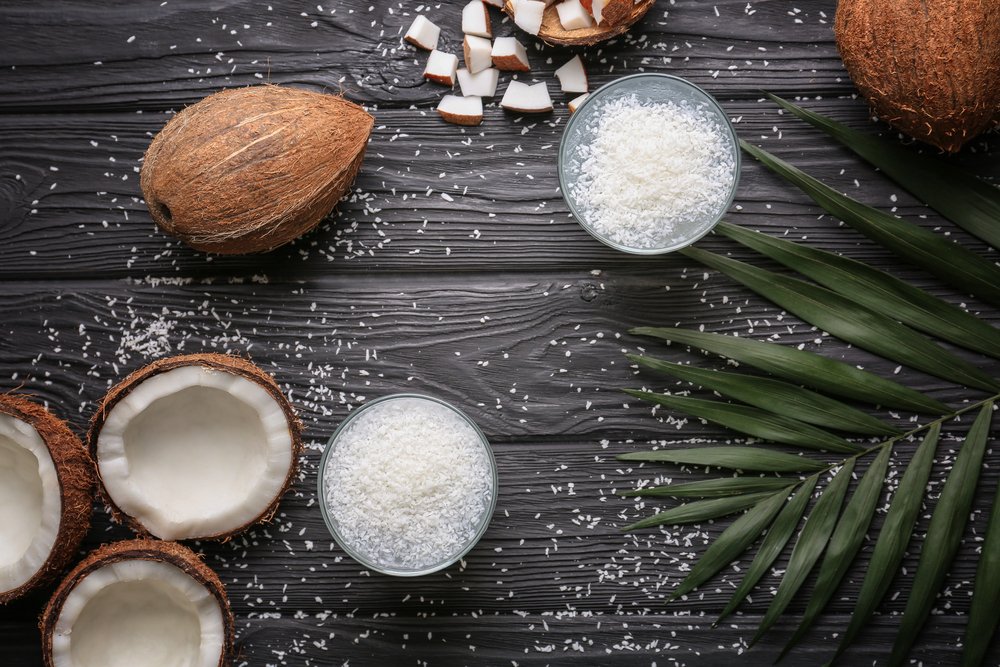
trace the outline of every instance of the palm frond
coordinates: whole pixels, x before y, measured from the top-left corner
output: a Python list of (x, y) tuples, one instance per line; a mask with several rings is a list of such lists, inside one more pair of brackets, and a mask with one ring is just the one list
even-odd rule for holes
[(919, 199), (966, 231), (1000, 250), (1000, 191), (949, 161), (939, 157), (917, 153), (902, 146), (896, 141), (856, 131), (842, 124), (798, 106), (772, 94), (766, 93), (770, 99), (794, 115), (826, 133), (881, 170)]
[(1000, 598), (1000, 492), (996, 492), (985, 540), (982, 546), (982, 552), (976, 575), (974, 593), (964, 640), (964, 648), (962, 658), (962, 667), (973, 667), (982, 663), (985, 659), (990, 642), (1000, 623), (1000, 617), (995, 606)]

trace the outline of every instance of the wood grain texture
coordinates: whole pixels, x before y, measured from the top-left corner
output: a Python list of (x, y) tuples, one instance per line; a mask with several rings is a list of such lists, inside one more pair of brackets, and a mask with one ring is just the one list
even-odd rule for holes
[[(273, 523), (225, 544), (195, 544), (227, 585), (237, 619), (242, 665), (635, 665), (770, 665), (794, 626), (790, 618), (757, 648), (745, 648), (779, 581), (782, 559), (731, 623), (709, 627), (740, 578), (739, 564), (670, 607), (663, 602), (725, 522), (623, 535), (619, 529), (659, 504), (614, 497), (616, 492), (661, 476), (701, 477), (704, 470), (621, 466), (613, 455), (661, 443), (723, 442), (732, 436), (721, 429), (652, 412), (616, 391), (624, 387), (669, 388), (671, 380), (627, 367), (622, 353), (638, 351), (721, 369), (721, 362), (626, 334), (635, 325), (680, 325), (799, 344), (892, 376), (896, 367), (815, 331), (727, 280), (680, 257), (644, 259), (621, 256), (596, 243), (572, 221), (558, 191), (556, 152), (567, 115), (558, 92), (556, 113), (538, 118), (511, 116), (489, 106), (484, 127), (465, 131), (442, 123), (432, 111), (444, 89), (422, 81), (422, 56), (398, 41), (419, 6), (444, 27), (443, 46), (455, 48), (460, 3), (173, 0), (162, 3), (9, 0), (0, 5), (0, 315), (0, 389), (31, 392), (82, 429), (104, 391), (133, 368), (165, 355), (211, 350), (247, 354), (274, 376), (304, 417), (308, 447), (300, 476)], [(282, 250), (250, 258), (207, 257), (189, 250), (155, 230), (139, 193), (137, 169), (148, 142), (175, 110), (221, 88), (266, 81), (342, 92), (376, 114), (376, 126), (362, 175), (329, 224)], [(846, 77), (832, 40), (833, 1), (661, 1), (629, 35), (584, 53), (594, 86), (641, 69), (685, 76), (718, 96), (743, 135), (843, 190), (997, 257), (804, 124), (781, 115), (758, 91), (810, 95), (805, 105), (862, 129), (876, 129)], [(332, 543), (315, 504), (321, 446), (346, 414), (372, 397), (407, 390), (432, 393), (458, 405), (483, 427), (494, 446), (502, 479), (498, 507), (487, 535), (461, 566), (418, 580), (397, 580), (365, 572)], [(807, 199), (747, 159), (731, 220), (867, 260), (1000, 324), (1000, 312), (956, 294), (825, 216)], [(913, 656), (925, 665), (955, 665), (990, 493), (978, 498), (949, 587)], [(34, 625), (44, 592), (0, 610), (0, 666), (39, 665)], [(843, 628), (872, 547), (866, 543), (845, 588), (788, 665), (823, 664)], [(888, 654), (906, 590), (896, 581), (894, 593), (844, 664), (876, 664)], [(1000, 179), (1000, 137), (980, 139), (955, 161), (990, 179)], [(934, 378), (900, 368), (899, 381), (954, 403), (967, 393)], [(574, 52), (532, 45), (533, 76), (545, 81)], [(99, 510), (85, 549), (130, 535)], [(1000, 485), (995, 447), (982, 474), (983, 490)], [(942, 481), (956, 441), (947, 440), (932, 477)], [(704, 247), (753, 258), (724, 239), (707, 238)], [(970, 354), (967, 358), (998, 376), (1000, 363)], [(920, 552), (912, 547), (904, 565), (912, 572)], [(900, 445), (897, 460), (908, 461), (913, 445)], [(1000, 664), (1000, 646), (995, 645), (989, 664)]]

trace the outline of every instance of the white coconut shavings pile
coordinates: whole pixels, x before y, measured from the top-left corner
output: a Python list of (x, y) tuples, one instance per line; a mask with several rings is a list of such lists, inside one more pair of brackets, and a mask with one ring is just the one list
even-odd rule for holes
[(442, 405), (419, 398), (399, 398), (380, 403), (359, 416), (342, 432), (323, 472), (327, 491), (326, 504), (348, 547), (374, 562), (390, 568), (422, 569), (457, 556), (474, 536), (492, 497), (492, 474), (487, 452), (475, 430), (462, 418)]
[(734, 177), (734, 158), (723, 127), (707, 108), (683, 102), (642, 102), (633, 95), (612, 99), (597, 108), (587, 131), (593, 135), (593, 142), (581, 144), (578, 149), (579, 175), (569, 192), (582, 209), (586, 224), (600, 235), (620, 245), (635, 248), (656, 248), (670, 245), (691, 230), (710, 224), (722, 213), (727, 204)]

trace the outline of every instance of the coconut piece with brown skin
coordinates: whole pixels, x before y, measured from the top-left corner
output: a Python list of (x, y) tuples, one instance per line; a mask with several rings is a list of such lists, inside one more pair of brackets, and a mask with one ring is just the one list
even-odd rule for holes
[(177, 113), (154, 138), (145, 155), (140, 183), (148, 207), (158, 227), (198, 250), (223, 254), (238, 254), (267, 251), (291, 241), (314, 228), (347, 193), (360, 168), (374, 120), (364, 109), (338, 96), (267, 84), (217, 93)]
[(838, 4), (835, 19), (836, 42), (845, 66), (856, 86), (868, 100), (877, 116), (905, 134), (949, 152), (956, 152), (968, 141), (1000, 121), (1000, 7), (995, 0), (955, 0), (929, 3), (922, 0), (842, 0)]
[(234, 657), (234, 621), (224, 587), (217, 575), (190, 550), (176, 543), (151, 540), (131, 540), (103, 546), (91, 553), (68, 574), (56, 590), (41, 615), (39, 625), (42, 638), (43, 658), (45, 667), (165, 667), (183, 664), (188, 667), (229, 667)]
[(114, 519), (127, 524), (141, 535), (170, 539), (226, 539), (273, 516), (281, 497), (292, 483), (301, 446), (301, 425), (292, 407), (272, 377), (247, 360), (232, 355), (196, 354), (161, 359), (140, 369), (109, 390), (92, 419), (87, 441), (96, 464), (103, 493)]
[[(655, 5), (655, 0), (639, 0), (635, 2), (628, 0), (627, 4), (621, 8), (625, 11), (621, 16), (615, 15), (615, 25), (605, 19), (601, 23), (589, 27), (570, 30), (564, 29), (559, 19), (558, 9), (555, 4), (547, 6), (543, 14), (541, 25), (537, 36), (549, 44), (567, 46), (589, 46), (605, 41), (622, 34), (641, 19)], [(504, 12), (513, 17), (515, 9), (515, 0), (505, 0)]]
[(90, 525), (94, 485), (93, 463), (83, 444), (64, 422), (40, 405), (15, 394), (2, 394), (0, 398), (0, 606), (54, 580), (76, 555), (77, 550)]

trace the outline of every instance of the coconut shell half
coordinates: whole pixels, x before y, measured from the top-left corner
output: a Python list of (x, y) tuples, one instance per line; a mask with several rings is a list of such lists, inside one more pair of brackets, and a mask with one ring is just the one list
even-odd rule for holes
[(943, 2), (927, 2), (923, 0), (841, 0), (838, 4), (835, 19), (836, 42), (847, 71), (878, 117), (904, 133), (948, 152), (956, 152), (968, 141), (1000, 121), (1000, 4), (995, 0), (951, 0)]
[(152, 217), (160, 228), (198, 250), (223, 254), (240, 254), (267, 251), (289, 242), (315, 227), (348, 191), (361, 166), (374, 118), (359, 106), (337, 96), (284, 87), (263, 85), (215, 93), (180, 112), (155, 136), (145, 155), (139, 182)]
[[(44, 664), (48, 667), (57, 667), (75, 650), (90, 653), (91, 660), (100, 659), (94, 652), (108, 654), (120, 651), (113, 664), (123, 664), (121, 657), (126, 650), (132, 655), (156, 652), (168, 653), (181, 664), (210, 664), (220, 667), (231, 665), (234, 655), (234, 621), (224, 586), (216, 574), (192, 551), (177, 543), (152, 540), (132, 540), (102, 546), (90, 554), (63, 579), (41, 614), (39, 628), (41, 632)], [(183, 641), (183, 633), (172, 636), (157, 631), (165, 616), (178, 615), (183, 626), (185, 620), (194, 627), (193, 619), (184, 617), (197, 614), (202, 652), (210, 656), (198, 662), (190, 657), (197, 651)], [(93, 633), (106, 632), (113, 640), (105, 643)], [(107, 627), (116, 623), (121, 627)]]
[[(646, 14), (655, 5), (655, 0), (640, 0), (619, 15), (614, 15), (613, 21), (605, 20), (599, 25), (567, 31), (562, 26), (555, 3), (549, 5), (544, 11), (543, 20), (538, 37), (548, 44), (566, 46), (588, 46), (609, 40), (626, 32)], [(514, 17), (514, 0), (505, 0), (504, 10), (509, 16)]]
[[(93, 463), (80, 439), (71, 431), (67, 424), (40, 405), (18, 395), (0, 394), (0, 414), (22, 424), (24, 429), (32, 429), (40, 437), (51, 460), (57, 482), (59, 516), (53, 542), (47, 553), (38, 559), (38, 564), (30, 578), (15, 587), (0, 591), (0, 605), (7, 603), (39, 587), (52, 582), (65, 568), (75, 556), (81, 542), (90, 527), (95, 479)], [(0, 490), (6, 501), (15, 481), (4, 477), (2, 482), (6, 488)], [(3, 464), (9, 474), (14, 474), (8, 457), (18, 455), (12, 451), (5, 451)], [(4, 507), (4, 511), (22, 515), (30, 511), (29, 507)], [(4, 533), (11, 528), (11, 521), (5, 521), (5, 525), (0, 527), (0, 540), (12, 539)], [(8, 439), (5, 445), (13, 447), (14, 443)], [(37, 467), (46, 463), (39, 460)]]
[(255, 524), (269, 521), (294, 478), (301, 449), (302, 426), (291, 405), (272, 377), (249, 361), (233, 355), (195, 354), (160, 359), (133, 373), (109, 390), (93, 417), (88, 434), (88, 446), (97, 466), (102, 495), (111, 509), (113, 520), (127, 524), (140, 535), (166, 539), (228, 539)]

